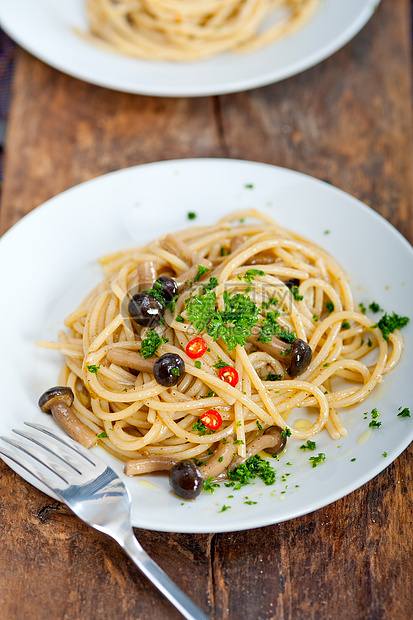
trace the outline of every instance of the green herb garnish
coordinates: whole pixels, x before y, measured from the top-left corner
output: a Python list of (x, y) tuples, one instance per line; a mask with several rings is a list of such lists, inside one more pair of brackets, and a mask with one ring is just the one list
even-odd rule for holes
[(168, 342), (167, 338), (160, 337), (156, 331), (152, 330), (148, 330), (146, 336), (142, 341), (140, 353), (145, 359), (155, 355), (155, 354), (158, 349), (164, 342)]
[(244, 281), (245, 281), (251, 284), (253, 280), (254, 280), (256, 275), (263, 276), (265, 276), (265, 274), (262, 270), (252, 269), (248, 269), (244, 275), (243, 277)]
[(195, 212), (188, 212), (187, 214), (187, 218), (190, 220), (195, 219), (197, 217)]
[(92, 373), (97, 374), (98, 370), (101, 366), (99, 363), (99, 365), (95, 365), (91, 364), (93, 365), (87, 365), (87, 370)]
[(291, 436), (291, 429), (287, 427), (287, 428), (281, 431), (281, 435), (286, 438)]
[(380, 311), (381, 309), (378, 303), (374, 301), (370, 304), (369, 303), (369, 308), (372, 312), (376, 313)]
[(330, 313), (334, 311), (334, 306), (333, 302), (329, 301), (327, 301), (325, 305), (326, 305), (326, 308), (328, 311)]
[(279, 374), (268, 373), (262, 380), (265, 381), (278, 381), (283, 379), (283, 376)]
[(193, 431), (197, 431), (200, 436), (208, 435), (214, 433), (212, 432), (215, 432), (210, 429), (209, 430), (199, 418), (193, 425), (192, 428)]
[(310, 441), (312, 440), (306, 440), (308, 441), (304, 444), (300, 446), (300, 449), (304, 451), (307, 450), (314, 451), (316, 448), (316, 442)]
[(245, 462), (233, 469), (228, 471), (228, 476), (230, 480), (237, 483), (234, 489), (238, 489), (247, 484), (252, 480), (256, 478), (261, 478), (266, 485), (274, 485), (276, 473), (272, 466), (266, 461), (257, 455), (252, 457), (251, 457)]
[(280, 315), (279, 311), (268, 312), (262, 321), (259, 327), (259, 340), (263, 343), (270, 343), (273, 335), (276, 336), (284, 342), (291, 344), (296, 338), (295, 333), (281, 327), (276, 320)]
[(197, 267), (198, 271), (194, 279), (195, 282), (199, 280), (201, 277), (203, 275), (209, 271), (210, 269), (201, 265), (198, 265)]
[(373, 327), (377, 327), (380, 329), (385, 340), (388, 340), (389, 334), (394, 332), (396, 329), (400, 329), (406, 325), (409, 321), (408, 317), (399, 316), (394, 311), (391, 316), (386, 313), (380, 319), (377, 324), (373, 325)]
[(309, 461), (311, 462), (313, 468), (322, 463), (326, 460), (326, 457), (324, 453), (320, 453), (316, 456), (309, 457)]
[(397, 415), (397, 417), (411, 417), (409, 408), (406, 407), (401, 410), (401, 408), (399, 408), (399, 412)]
[(293, 286), (292, 288), (291, 286), (291, 292), (295, 300), (295, 301), (299, 301), (303, 300), (303, 296), (299, 294), (297, 286)]
[(105, 431), (101, 432), (100, 434), (96, 434), (97, 437), (101, 439), (108, 438), (108, 436)]

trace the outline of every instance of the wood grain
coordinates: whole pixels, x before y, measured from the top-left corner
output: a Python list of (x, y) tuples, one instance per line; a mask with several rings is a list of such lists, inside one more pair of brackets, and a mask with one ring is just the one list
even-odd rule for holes
[[(109, 171), (155, 160), (192, 157), (231, 157), (261, 161), (289, 167), (326, 180), (368, 203), (413, 242), (411, 76), (408, 0), (383, 0), (372, 20), (347, 46), (314, 68), (281, 83), (244, 93), (197, 99), (174, 99), (143, 97), (98, 88), (62, 74), (20, 50), (18, 55), (6, 149), (5, 181), (0, 216), (1, 233), (42, 202), (73, 185)], [(279, 525), (243, 532), (205, 535), (172, 534), (135, 530), (145, 549), (212, 619), (302, 620), (309, 618), (396, 620), (412, 618), (412, 492), (410, 447), (393, 464), (366, 485), (322, 510)], [(82, 524), (69, 510), (31, 487), (0, 461), (0, 617), (6, 620), (64, 618), (174, 619), (181, 617), (137, 570), (113, 541)]]

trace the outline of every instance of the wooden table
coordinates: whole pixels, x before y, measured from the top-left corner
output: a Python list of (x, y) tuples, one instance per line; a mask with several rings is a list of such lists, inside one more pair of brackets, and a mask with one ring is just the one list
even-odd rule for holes
[[(192, 157), (228, 157), (256, 160), (289, 167), (326, 180), (371, 205), (413, 242), (412, 181), (411, 63), (408, 0), (383, 0), (372, 20), (351, 43), (318, 66), (278, 84), (235, 95), (192, 99), (150, 98), (114, 92), (78, 81), (49, 67), (23, 51), (18, 52), (6, 149), (6, 168), (0, 226), (1, 233), (42, 202), (75, 184), (110, 171), (155, 160)], [(330, 506), (289, 522), (254, 530), (226, 534), (190, 535), (135, 531), (146, 550), (211, 618), (250, 619), (413, 619), (412, 572), (412, 500), (411, 447), (370, 483)], [(68, 509), (29, 486), (0, 461), (0, 617), (5, 619), (108, 618), (165, 620), (180, 617), (111, 540), (82, 524)]]

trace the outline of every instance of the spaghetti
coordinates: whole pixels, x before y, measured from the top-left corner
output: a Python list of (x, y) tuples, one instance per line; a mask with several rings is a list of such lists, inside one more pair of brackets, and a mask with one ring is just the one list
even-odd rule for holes
[[(326, 429), (333, 440), (347, 434), (339, 412), (364, 400), (398, 362), (404, 345), (399, 330), (386, 334), (356, 307), (345, 271), (324, 249), (280, 227), (268, 216), (251, 209), (226, 216), (215, 225), (194, 227), (158, 238), (144, 247), (120, 252), (100, 259), (106, 277), (65, 321), (68, 332), (60, 332), (58, 343), (43, 342), (39, 345), (60, 350), (66, 359), (58, 382), (74, 392), (73, 410), (78, 418), (99, 437), (106, 450), (126, 462), (126, 473), (131, 474), (167, 469), (181, 460), (192, 459), (202, 462), (201, 473), (207, 478), (216, 476), (263, 449), (274, 452), (284, 448), (286, 436), (306, 441)], [(293, 423), (296, 410), (300, 407), (300, 424)]]
[(198, 59), (228, 51), (244, 52), (257, 49), (291, 33), (302, 26), (313, 14), (320, 0), (102, 0), (87, 0), (87, 6), (90, 34), (88, 38), (95, 43), (106, 46), (120, 53), (151, 60), (185, 61)]

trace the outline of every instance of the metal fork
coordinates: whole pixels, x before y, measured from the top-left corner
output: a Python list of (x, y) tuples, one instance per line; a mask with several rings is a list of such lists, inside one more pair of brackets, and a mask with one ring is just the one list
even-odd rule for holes
[(28, 441), (22, 442), (10, 437), (0, 438), (14, 449), (9, 450), (0, 446), (0, 453), (4, 458), (16, 464), (45, 485), (82, 520), (91, 526), (115, 539), (137, 566), (146, 576), (180, 612), (187, 620), (208, 620), (207, 616), (175, 585), (158, 565), (147, 554), (134, 536), (130, 520), (131, 498), (128, 490), (115, 472), (93, 453), (69, 438), (61, 436), (48, 428), (40, 425), (26, 422), (25, 424), (40, 434), (13, 429), (13, 432)]

